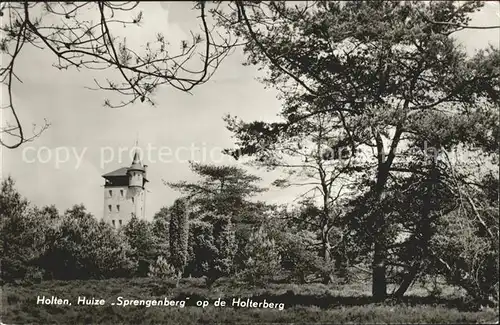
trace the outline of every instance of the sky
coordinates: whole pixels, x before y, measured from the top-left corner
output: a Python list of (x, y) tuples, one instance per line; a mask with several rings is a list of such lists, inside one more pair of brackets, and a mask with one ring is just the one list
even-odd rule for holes
[[(28, 132), (33, 122), (40, 126), (46, 120), (52, 124), (38, 139), (13, 150), (1, 149), (0, 170), (2, 177), (13, 176), (17, 189), (34, 204), (41, 206), (55, 204), (62, 212), (75, 204), (84, 204), (89, 212), (99, 217), (103, 214), (104, 180), (101, 175), (130, 164), (136, 140), (143, 151), (143, 162), (148, 165), (147, 205), (146, 214), (149, 219), (163, 206), (171, 204), (180, 194), (163, 185), (163, 181), (196, 180), (187, 163), (189, 159), (218, 164), (237, 164), (231, 158), (222, 156), (220, 149), (233, 147), (233, 140), (222, 118), (227, 112), (247, 120), (275, 120), (280, 108), (280, 101), (276, 98), (277, 92), (266, 88), (255, 79), (260, 75), (256, 67), (242, 65), (244, 58), (242, 51), (236, 51), (224, 61), (210, 81), (187, 94), (167, 87), (160, 87), (154, 97), (155, 106), (138, 103), (119, 109), (104, 107), (103, 103), (110, 93), (86, 89), (93, 86), (93, 77), (101, 80), (113, 72), (73, 71), (60, 71), (52, 67), (55, 58), (47, 51), (34, 48), (26, 48), (17, 62), (17, 74), (24, 83), (16, 83), (13, 90), (18, 112)], [(144, 21), (141, 27), (123, 29), (116, 32), (126, 36), (129, 47), (136, 47), (153, 38), (160, 29), (174, 46), (189, 35), (189, 31), (199, 27), (191, 2), (145, 2), (140, 4)], [(457, 37), (470, 54), (490, 43), (499, 47), (500, 30), (469, 30), (458, 32)], [(263, 180), (261, 185), (270, 189), (258, 198), (273, 202), (290, 202), (298, 193), (296, 189), (284, 190), (270, 187), (270, 183), (277, 177), (276, 173), (268, 173), (264, 170), (248, 169)], [(500, 20), (498, 3), (492, 2), (474, 16), (471, 25), (498, 25)], [(0, 110), (3, 123), (11, 118), (4, 110)], [(205, 151), (206, 159), (200, 154)], [(194, 157), (189, 151), (194, 150)]]

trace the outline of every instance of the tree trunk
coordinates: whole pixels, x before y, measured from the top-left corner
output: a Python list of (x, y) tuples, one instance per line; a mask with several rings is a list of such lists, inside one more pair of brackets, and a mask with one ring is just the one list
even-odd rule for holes
[(416, 234), (419, 238), (417, 242), (415, 256), (415, 262), (394, 294), (395, 297), (402, 297), (410, 287), (423, 264), (424, 259), (428, 258), (429, 254), (428, 249), (430, 240), (432, 236), (431, 231), (431, 212), (435, 207), (432, 201), (436, 184), (437, 184), (439, 177), (439, 172), (436, 168), (435, 158), (431, 156), (431, 168), (429, 176), (426, 182), (426, 192), (423, 198), (422, 206), (421, 219), (416, 230)]
[(381, 239), (375, 241), (374, 250), (374, 255), (372, 267), (373, 274), (372, 279), (372, 294), (373, 298), (377, 301), (383, 301), (387, 296), (386, 271), (386, 253), (385, 244), (384, 246)]
[(343, 279), (347, 279), (348, 272), (347, 271), (347, 262), (345, 249), (345, 245), (342, 243), (335, 254), (334, 258), (335, 264), (335, 272), (337, 276)]
[[(374, 188), (374, 200), (375, 210), (374, 223), (375, 227), (374, 246), (374, 254), (372, 266), (372, 295), (374, 299), (380, 301), (384, 300), (387, 296), (386, 269), (387, 250), (386, 237), (387, 232), (384, 212), (380, 207), (383, 197), (384, 190), (389, 176), (391, 166), (396, 154), (396, 150), (403, 131), (402, 125), (397, 125), (391, 145), (389, 153), (384, 161), (385, 154), (383, 142), (382, 138), (379, 132), (374, 130), (376, 140), (378, 159), (378, 167), (375, 187)], [(408, 108), (409, 101), (405, 101), (404, 108)]]
[(382, 164), (379, 168), (374, 194), (375, 215), (374, 216), (375, 233), (374, 240), (374, 255), (372, 265), (372, 295), (375, 301), (381, 301), (385, 300), (387, 296), (386, 265), (387, 254), (386, 235), (386, 224), (384, 212), (379, 205), (382, 201), (384, 188), (389, 174), (388, 167)]
[(331, 246), (329, 241), (327, 229), (327, 225), (324, 225), (322, 229), (322, 234), (321, 238), (322, 242), (322, 255), (325, 267), (323, 274), (323, 284), (329, 284), (331, 281), (331, 274), (329, 265), (331, 261), (331, 251), (330, 253)]
[(420, 266), (420, 262), (417, 262), (416, 264), (412, 266), (411, 270), (407, 273), (399, 287), (394, 294), (395, 297), (399, 298), (403, 297), (406, 292), (409, 288), (413, 282), (418, 273)]

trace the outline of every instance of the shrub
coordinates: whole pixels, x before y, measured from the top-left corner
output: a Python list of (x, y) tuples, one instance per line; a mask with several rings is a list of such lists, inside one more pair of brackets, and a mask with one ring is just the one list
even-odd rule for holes
[(152, 227), (147, 221), (138, 219), (134, 216), (123, 228), (123, 233), (132, 250), (131, 257), (137, 264), (135, 275), (140, 277), (147, 276), (149, 267), (156, 259), (159, 254), (159, 240), (153, 234)]
[(297, 280), (301, 283), (306, 283), (310, 277), (315, 278), (318, 273), (322, 273), (325, 272), (323, 259), (319, 257), (317, 251), (313, 249), (314, 239), (310, 235), (282, 233), (280, 234), (278, 243), (281, 257), (282, 257), (282, 267), (289, 272), (290, 272), (291, 280)]
[(481, 225), (471, 215), (454, 213), (442, 218), (437, 234), (431, 242), (431, 250), (433, 251), (437, 272), (443, 275), (450, 284), (457, 285), (466, 290), (469, 296), (478, 302), (487, 302), (498, 304), (499, 262), (498, 238), (487, 236), (481, 233)]
[(82, 279), (118, 277), (129, 277), (137, 266), (129, 257), (131, 251), (126, 240), (120, 233), (116, 233), (111, 226), (103, 222), (98, 222), (92, 215), (87, 213), (83, 206), (76, 206), (67, 211), (60, 225), (54, 231), (51, 236), (47, 251), (40, 259), (38, 264), (48, 271), (56, 279)]
[(281, 257), (279, 253), (278, 248), (274, 240), (269, 237), (262, 227), (252, 234), (245, 248), (245, 257), (244, 262), (245, 268), (240, 275), (244, 281), (254, 284), (263, 284), (268, 282), (276, 275), (280, 272)]
[(178, 275), (174, 267), (170, 264), (168, 262), (163, 256), (159, 256), (156, 261), (153, 264), (149, 265), (149, 270), (148, 275), (149, 277), (164, 278), (174, 278)]
[[(2, 239), (2, 245), (0, 245), (1, 267), (1, 277), (2, 281), (10, 282), (18, 279), (31, 278), (35, 268), (34, 264), (40, 256), (46, 249), (46, 235), (47, 229), (52, 225), (52, 220), (46, 217), (45, 209), (39, 209), (31, 204), (16, 190), (14, 180), (9, 177), (1, 182), (0, 201), (0, 236)], [(38, 273), (35, 278), (40, 277)]]

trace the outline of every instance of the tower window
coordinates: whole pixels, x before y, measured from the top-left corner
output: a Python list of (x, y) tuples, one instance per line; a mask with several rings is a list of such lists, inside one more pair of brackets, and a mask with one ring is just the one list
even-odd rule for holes
[(123, 197), (124, 193), (123, 189), (122, 191), (121, 189), (120, 192), (121, 197)]
[(112, 197), (112, 190), (107, 191), (109, 192), (109, 197)]
[(132, 203), (134, 203), (134, 197), (132, 197)]
[(120, 210), (120, 205), (118, 205), (116, 206), (118, 213)]
[(112, 210), (112, 205), (108, 205), (109, 212), (113, 211)]
[(114, 228), (116, 225), (115, 224), (115, 220), (112, 220), (112, 224)]
[(119, 226), (122, 226), (122, 220), (119, 220)]

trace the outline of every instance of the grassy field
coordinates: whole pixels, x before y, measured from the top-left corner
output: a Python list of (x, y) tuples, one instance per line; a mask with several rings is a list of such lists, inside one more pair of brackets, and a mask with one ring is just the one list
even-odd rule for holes
[[(2, 288), (1, 303), (1, 321), (5, 324), (179, 324), (247, 324), (290, 323), (299, 324), (326, 323), (330, 324), (351, 323), (359, 324), (364, 323), (490, 323), (495, 322), (499, 311), (492, 309), (484, 309), (480, 311), (469, 311), (457, 293), (451, 292), (445, 293), (440, 297), (426, 297), (416, 289), (401, 301), (389, 301), (383, 304), (374, 304), (368, 295), (368, 288), (360, 285), (339, 286), (278, 284), (272, 284), (265, 288), (254, 288), (222, 282), (207, 289), (202, 279), (184, 279), (176, 289), (174, 282), (154, 279), (113, 279), (97, 281), (49, 281), (38, 284), (26, 285), (6, 285)], [(189, 296), (185, 307), (155, 306), (111, 306), (119, 295), (127, 299), (164, 299), (181, 300)], [(257, 301), (284, 303), (284, 309), (236, 308), (230, 306), (233, 298), (251, 299)], [(48, 297), (53, 296), (71, 301), (73, 305), (36, 305), (37, 296), (44, 296)], [(75, 305), (79, 296), (107, 300), (104, 306), (87, 306)], [(217, 307), (213, 305), (213, 301), (219, 298), (226, 301), (229, 306)], [(208, 300), (211, 304), (204, 308), (195, 306), (197, 300)]]

